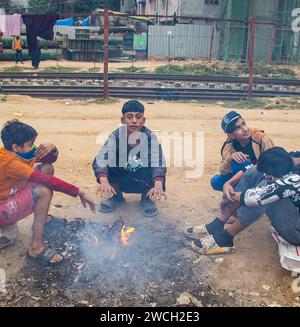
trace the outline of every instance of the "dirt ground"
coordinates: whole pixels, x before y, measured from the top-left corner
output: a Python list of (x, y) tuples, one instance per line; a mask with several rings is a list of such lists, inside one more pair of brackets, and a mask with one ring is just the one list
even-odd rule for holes
[[(116, 104), (100, 105), (82, 101), (34, 99), (22, 96), (9, 96), (7, 102), (0, 102), (0, 126), (7, 120), (17, 118), (35, 127), (39, 133), (38, 143), (55, 143), (60, 151), (60, 156), (56, 164), (56, 176), (76, 184), (89, 191), (95, 193), (96, 185), (91, 167), (92, 161), (100, 146), (96, 144), (96, 137), (101, 132), (109, 133), (118, 126), (122, 101)], [(209, 182), (211, 175), (216, 173), (220, 156), (220, 147), (225, 137), (220, 128), (220, 120), (228, 110), (215, 104), (145, 102), (147, 122), (149, 128), (163, 132), (205, 132), (205, 164), (204, 177), (197, 179), (186, 179), (183, 168), (169, 168), (167, 184), (169, 199), (159, 205), (160, 212), (159, 219), (170, 224), (180, 231), (190, 224), (206, 223), (218, 215), (218, 209), (221, 195), (211, 189)], [(254, 306), (300, 306), (299, 293), (292, 293), (291, 285), (294, 279), (289, 272), (281, 268), (276, 244), (270, 233), (270, 225), (268, 219), (264, 217), (237, 237), (235, 241), (237, 249), (233, 255), (221, 256), (224, 260), (215, 260), (219, 257), (202, 257), (198, 264), (206, 266), (208, 281), (214, 290), (224, 290), (229, 294), (238, 294)], [(276, 144), (291, 150), (300, 149), (300, 110), (239, 110), (250, 126), (264, 129), (274, 140)], [(79, 200), (55, 193), (50, 213), (69, 218), (79, 217), (91, 218), (108, 223), (121, 217), (128, 223), (145, 219), (140, 213), (136, 195), (126, 195), (127, 203), (113, 214), (105, 215), (98, 213), (96, 215), (81, 207)], [(32, 216), (19, 223), (20, 234), (16, 244), (0, 252), (0, 268), (5, 268), (8, 279), (16, 276), (24, 263), (26, 251), (31, 235)]]
[[(57, 60), (44, 60), (46, 61), (41, 61), (39, 70), (35, 70), (37, 71), (42, 70), (49, 67), (53, 67), (54, 68), (58, 66), (75, 68), (79, 70), (84, 70), (93, 69), (95, 68), (100, 70), (98, 71), (103, 71), (103, 63), (96, 63), (96, 65), (92, 62), (78, 62), (74, 61), (60, 60), (57, 64)], [(134, 62), (134, 66), (140, 68), (146, 68), (150, 71), (155, 69), (158, 66), (165, 65), (169, 63), (166, 61), (162, 61), (150, 60), (148, 61), (140, 61)], [(111, 62), (109, 65), (109, 72), (119, 71), (120, 68), (131, 67), (133, 63), (129, 62)], [(31, 61), (25, 61), (23, 65), (19, 64), (20, 67), (24, 68), (24, 71), (34, 71), (31, 65)], [(14, 67), (15, 63), (11, 61), (2, 61), (0, 64), (0, 69), (10, 67)], [(189, 61), (176, 61), (176, 64), (183, 64)]]

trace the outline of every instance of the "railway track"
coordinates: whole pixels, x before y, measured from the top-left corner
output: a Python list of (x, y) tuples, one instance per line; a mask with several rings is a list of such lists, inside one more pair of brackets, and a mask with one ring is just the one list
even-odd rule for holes
[[(118, 87), (110, 87), (109, 92), (111, 97), (126, 98), (153, 99), (154, 100), (236, 100), (242, 100), (247, 98), (247, 90), (236, 90), (197, 88), (199, 89), (183, 88), (160, 88)], [(16, 86), (12, 85), (2, 85), (2, 93), (7, 94), (13, 94), (26, 95), (34, 97), (55, 98), (78, 98), (82, 99), (91, 98), (97, 98), (102, 97), (103, 91), (103, 87), (95, 86), (42, 86), (20, 85)], [(268, 97), (291, 96), (300, 96), (300, 92), (288, 92), (258, 90), (254, 90), (253, 97)]]
[[(175, 81), (198, 82), (224, 83), (237, 84), (247, 84), (249, 79), (242, 77), (230, 77), (208, 76), (179, 75), (144, 74), (112, 73), (108, 75), (110, 80), (131, 80), (154, 81)], [(28, 72), (18, 73), (0, 72), (0, 80), (10, 79), (11, 80), (30, 80), (34, 79), (57, 80), (103, 80), (103, 73), (50, 73)], [(278, 79), (258, 78), (254, 78), (254, 84), (271, 85), (296, 86), (300, 86), (300, 80), (292, 79)]]

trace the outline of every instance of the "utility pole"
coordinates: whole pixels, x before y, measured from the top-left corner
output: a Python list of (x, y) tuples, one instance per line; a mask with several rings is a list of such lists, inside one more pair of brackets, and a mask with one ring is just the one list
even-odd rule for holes
[(109, 81), (108, 71), (109, 51), (109, 13), (107, 8), (105, 8), (104, 11), (104, 78), (103, 82), (104, 86), (104, 90), (103, 97), (106, 98), (109, 96), (109, 89), (108, 85)]
[(165, 25), (167, 25), (168, 14), (168, 10), (169, 0), (166, 0), (166, 9), (165, 18), (166, 16), (165, 21)]
[(250, 20), (250, 36), (249, 55), (249, 71), (248, 90), (248, 99), (251, 99), (253, 94), (254, 73), (254, 52), (255, 32), (255, 19), (253, 15)]

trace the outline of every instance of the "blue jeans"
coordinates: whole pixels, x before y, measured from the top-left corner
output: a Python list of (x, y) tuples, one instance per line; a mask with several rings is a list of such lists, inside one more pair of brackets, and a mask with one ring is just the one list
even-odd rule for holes
[(228, 181), (235, 175), (240, 171), (246, 168), (247, 166), (252, 165), (252, 163), (248, 161), (241, 164), (237, 163), (236, 161), (232, 161), (231, 166), (231, 173), (227, 175), (219, 174), (216, 175), (212, 177), (211, 181), (211, 185), (214, 190), (219, 191), (223, 191), (223, 187), (226, 182)]

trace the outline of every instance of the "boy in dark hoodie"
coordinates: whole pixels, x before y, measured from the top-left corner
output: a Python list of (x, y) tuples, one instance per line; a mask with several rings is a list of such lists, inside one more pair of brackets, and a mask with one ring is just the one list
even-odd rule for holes
[(141, 205), (144, 216), (151, 217), (157, 215), (158, 211), (154, 202), (166, 196), (165, 192), (166, 174), (165, 160), (162, 151), (161, 146), (158, 142), (157, 137), (149, 129), (144, 126), (146, 119), (144, 115), (145, 107), (138, 101), (132, 100), (125, 103), (122, 110), (121, 124), (124, 124), (109, 136), (107, 141), (94, 160), (93, 164), (93, 168), (97, 181), (100, 185), (99, 190), (100, 197), (106, 201), (101, 202), (99, 210), (104, 213), (112, 212), (124, 202), (123, 193), (134, 193), (141, 194)]

